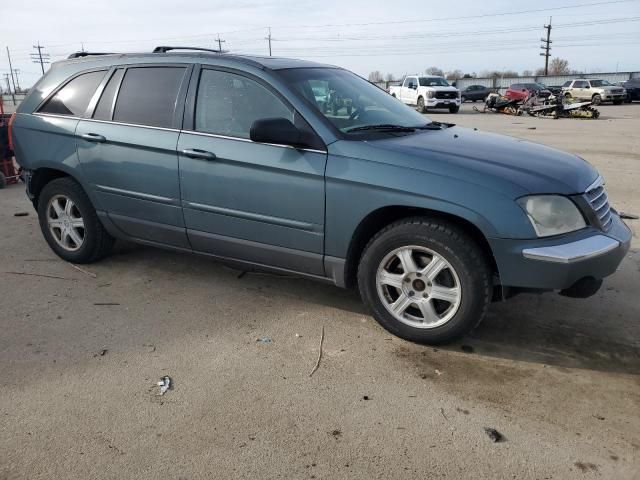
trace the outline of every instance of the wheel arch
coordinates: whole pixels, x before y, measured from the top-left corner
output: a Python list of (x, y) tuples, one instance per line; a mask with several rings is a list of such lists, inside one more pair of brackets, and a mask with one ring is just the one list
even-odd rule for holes
[(346, 287), (354, 287), (357, 282), (357, 271), (361, 256), (370, 239), (378, 232), (386, 226), (398, 220), (418, 216), (445, 221), (461, 229), (475, 241), (481, 248), (494, 274), (498, 273), (497, 263), (485, 234), (471, 221), (458, 215), (446, 212), (420, 207), (394, 205), (379, 208), (371, 212), (360, 221), (353, 234), (347, 252), (344, 270), (344, 279)]
[(34, 204), (37, 209), (38, 198), (43, 189), (47, 184), (56, 179), (66, 177), (70, 177), (82, 186), (82, 182), (78, 177), (77, 172), (63, 164), (58, 164), (52, 165), (46, 164), (32, 170), (28, 184), (28, 190)]

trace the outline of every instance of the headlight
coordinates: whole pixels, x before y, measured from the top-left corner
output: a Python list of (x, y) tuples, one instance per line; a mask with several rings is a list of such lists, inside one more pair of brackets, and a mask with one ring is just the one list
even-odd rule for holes
[(585, 220), (575, 204), (571, 200), (566, 197), (555, 195), (542, 195), (519, 198), (518, 202), (527, 214), (537, 235), (543, 237), (575, 231), (586, 227)]
[(434, 98), (435, 94), (435, 92), (433, 91), (428, 91), (427, 96), (429, 98)]

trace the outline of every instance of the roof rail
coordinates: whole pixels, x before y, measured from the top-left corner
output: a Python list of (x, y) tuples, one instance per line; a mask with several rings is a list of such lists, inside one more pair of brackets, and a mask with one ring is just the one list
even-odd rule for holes
[(226, 50), (213, 49), (197, 47), (179, 46), (159, 46), (154, 48), (153, 53), (166, 53), (173, 50), (185, 50), (200, 51), (216, 53), (226, 53)]
[(67, 58), (70, 59), (79, 58), (83, 57), (90, 56), (109, 55), (114, 53), (112, 52), (94, 52), (81, 51), (70, 54)]

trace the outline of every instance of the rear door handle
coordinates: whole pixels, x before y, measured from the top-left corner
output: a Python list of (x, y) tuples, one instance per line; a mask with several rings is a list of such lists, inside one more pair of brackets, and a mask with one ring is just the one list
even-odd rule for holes
[(185, 149), (180, 152), (187, 157), (207, 160), (215, 160), (217, 156), (213, 153), (208, 151), (197, 149)]
[(102, 143), (106, 142), (106, 137), (98, 134), (92, 133), (81, 134), (81, 138), (85, 139), (85, 140), (93, 142)]

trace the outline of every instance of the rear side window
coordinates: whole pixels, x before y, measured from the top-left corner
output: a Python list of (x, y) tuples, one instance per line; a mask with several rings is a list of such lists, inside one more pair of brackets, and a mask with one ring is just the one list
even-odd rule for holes
[(572, 81), (568, 81), (566, 82), (561, 86), (564, 87), (569, 87), (571, 85)]
[(42, 106), (39, 110), (40, 113), (47, 113), (60, 115), (77, 116), (82, 116), (85, 112), (90, 101), (96, 89), (105, 75), (105, 71), (98, 71), (79, 75), (69, 82)]
[(124, 73), (124, 69), (117, 69), (108, 82), (100, 98), (92, 118), (103, 120), (111, 120), (112, 110), (115, 95)]
[(277, 96), (255, 81), (237, 74), (206, 69), (201, 74), (197, 95), (195, 118), (196, 131), (243, 138), (250, 138), (250, 128), (255, 120), (270, 118), (286, 118), (293, 122), (293, 113)]
[(113, 121), (169, 128), (173, 126), (173, 118), (176, 106), (176, 102), (180, 86), (186, 69), (182, 67), (140, 67), (127, 69), (120, 88), (113, 115)]

